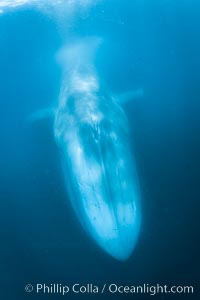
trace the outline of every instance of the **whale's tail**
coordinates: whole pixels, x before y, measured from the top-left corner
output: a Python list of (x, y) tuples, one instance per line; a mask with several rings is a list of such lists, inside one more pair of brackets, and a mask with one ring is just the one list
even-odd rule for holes
[[(99, 81), (95, 69), (95, 61), (96, 53), (98, 49), (102, 42), (102, 39), (98, 37), (90, 37), (76, 40), (67, 45), (66, 45), (59, 50), (56, 56), (57, 63), (61, 66), (63, 74), (63, 79), (61, 85), (59, 100), (59, 107), (64, 106), (67, 98), (66, 95), (69, 94), (69, 88), (74, 92), (80, 92), (85, 93), (93, 91), (98, 89), (99, 85)], [(45, 108), (38, 110), (27, 117), (27, 121), (31, 123), (39, 121), (45, 119), (54, 118), (58, 106), (57, 102), (56, 105)]]
[[(97, 52), (99, 48), (103, 41), (102, 38), (95, 36), (77, 40), (64, 47), (58, 52), (57, 56), (57, 60), (61, 66), (63, 71), (63, 82), (61, 86), (60, 103), (64, 103), (62, 99), (66, 100), (66, 96), (70, 89), (74, 92), (80, 92), (84, 93), (95, 92), (100, 88), (100, 80), (96, 71), (95, 62)], [(139, 99), (144, 97), (144, 91), (142, 87), (140, 87), (124, 93), (112, 96), (120, 105), (122, 105), (127, 102), (135, 99)]]
[(57, 60), (59, 64), (60, 64), (62, 68), (64, 73), (69, 73), (75, 71), (73, 70), (79, 71), (83, 70), (84, 72), (88, 69), (89, 70), (94, 67), (94, 62), (96, 55), (96, 53), (98, 49), (102, 42), (102, 38), (98, 37), (94, 36), (96, 37), (88, 37), (77, 40), (74, 41), (69, 44), (65, 45), (57, 54)]
[[(96, 36), (94, 37), (88, 37), (72, 41), (71, 43), (66, 45), (59, 50), (56, 56), (56, 60), (60, 65), (62, 69), (63, 75), (63, 79), (61, 84), (60, 95), (57, 103), (55, 103), (54, 108), (52, 105), (47, 108), (41, 109), (28, 116), (27, 120), (30, 122), (35, 122), (39, 120), (50, 118), (54, 118), (57, 109), (60, 108), (65, 107), (67, 99), (71, 93), (79, 93), (87, 95), (92, 93), (96, 93), (100, 88), (100, 80), (96, 71), (95, 62), (97, 52), (99, 48), (103, 41), (102, 38)], [(121, 105), (123, 105), (127, 102), (135, 99), (139, 99), (144, 97), (144, 92), (143, 88), (139, 88), (119, 94), (113, 94), (113, 99)]]
[(83, 39), (76, 40), (65, 46), (58, 52), (57, 57), (57, 61), (61, 66), (63, 74), (63, 78), (61, 86), (60, 94), (59, 99), (59, 108), (65, 107), (66, 101), (70, 96), (72, 94), (84, 94), (85, 96), (92, 93), (96, 93), (99, 89), (100, 85), (98, 76), (96, 71), (95, 64), (96, 53), (98, 49), (102, 42), (102, 39), (98, 37), (87, 37)]

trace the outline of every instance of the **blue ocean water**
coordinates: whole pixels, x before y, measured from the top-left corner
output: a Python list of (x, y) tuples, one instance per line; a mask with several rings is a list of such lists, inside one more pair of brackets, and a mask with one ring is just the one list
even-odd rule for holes
[[(153, 284), (157, 283), (173, 285), (177, 284), (198, 285), (199, 253), (199, 226), (198, 221), (199, 201), (200, 136), (199, 132), (200, 62), (200, 45), (199, 41), (200, 27), (200, 4), (196, 1), (131, 1), (111, 0), (101, 2), (87, 10), (77, 12), (73, 18), (62, 16), (56, 17), (54, 13), (27, 6), (22, 6), (6, 11), (0, 15), (0, 117), (1, 151), (0, 162), (1, 248), (0, 253), (1, 271), (0, 275), (2, 299), (28, 299), (23, 287), (28, 283), (93, 283), (99, 284), (116, 282), (123, 285), (148, 283)], [(56, 103), (60, 90), (62, 78), (62, 69), (57, 60), (57, 54), (64, 44), (70, 44), (75, 39), (99, 35), (104, 40), (95, 58), (95, 64), (99, 75), (112, 92), (116, 94), (142, 87), (144, 91), (144, 97), (124, 104), (130, 125), (132, 146), (135, 156), (141, 189), (142, 221), (141, 230), (137, 244), (130, 259), (122, 263), (113, 259), (101, 250), (85, 233), (78, 222), (72, 209), (67, 195), (58, 148), (55, 143), (51, 119), (46, 118), (37, 122), (29, 122), (29, 116), (36, 111)], [(120, 299), (134, 295), (106, 295), (106, 299)], [(44, 295), (31, 294), (32, 298), (43, 299)], [(91, 295), (81, 295), (80, 298), (88, 299)], [(79, 296), (71, 294), (70, 299)], [(141, 299), (150, 297), (142, 295)], [(169, 299), (162, 295), (162, 299)]]

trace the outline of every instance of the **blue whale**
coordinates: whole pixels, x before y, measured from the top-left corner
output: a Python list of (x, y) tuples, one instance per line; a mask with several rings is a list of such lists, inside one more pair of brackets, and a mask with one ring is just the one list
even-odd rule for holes
[[(102, 85), (94, 65), (94, 55), (100, 43), (98, 38), (88, 38), (65, 48), (58, 55), (64, 71), (64, 77), (57, 107), (50, 110), (54, 117), (54, 136), (62, 154), (62, 162), (68, 193), (74, 210), (83, 227), (102, 249), (115, 258), (122, 261), (128, 259), (135, 247), (140, 229), (141, 219), (140, 194), (136, 167), (130, 143), (128, 120), (122, 107), (123, 103), (129, 98), (131, 99), (141, 97), (143, 93), (141, 89), (118, 96), (111, 95)], [(32, 119), (42, 118), (49, 114), (50, 109), (37, 112)]]
[[(82, 225), (98, 244), (102, 248), (113, 257), (119, 260), (126, 260), (131, 254), (137, 240), (141, 221), (140, 196), (136, 168), (130, 145), (128, 122), (125, 114), (120, 104), (120, 99), (124, 102), (124, 97), (111, 96), (102, 88), (93, 63), (93, 54), (99, 42), (95, 39), (80, 42), (67, 49), (62, 55), (68, 69), (66, 79), (64, 80), (58, 106), (55, 112), (54, 132), (57, 143), (62, 152), (63, 158), (63, 167), (72, 205)], [(142, 94), (142, 90), (127, 94), (131, 98)]]

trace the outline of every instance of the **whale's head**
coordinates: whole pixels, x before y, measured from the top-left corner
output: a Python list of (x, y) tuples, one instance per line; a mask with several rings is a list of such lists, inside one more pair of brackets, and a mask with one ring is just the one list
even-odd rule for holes
[(106, 96), (85, 93), (75, 94), (66, 101), (65, 106), (57, 115), (55, 126), (55, 133), (56, 139), (63, 153), (63, 167), (70, 197), (72, 205), (83, 227), (102, 249), (118, 260), (125, 260), (129, 258), (136, 244), (140, 228), (141, 217), (139, 188), (135, 163), (132, 155), (128, 131), (128, 124), (125, 115), (119, 105)]

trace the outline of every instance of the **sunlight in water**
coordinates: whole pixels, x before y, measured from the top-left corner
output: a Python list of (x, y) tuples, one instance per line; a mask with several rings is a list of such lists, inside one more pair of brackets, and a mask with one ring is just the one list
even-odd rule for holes
[(99, 1), (97, 0), (0, 0), (0, 12), (2, 13), (9, 9), (15, 9), (19, 7), (26, 6), (33, 6), (40, 9), (45, 10), (52, 7), (59, 7), (67, 11), (68, 12), (72, 12), (77, 9), (84, 9), (89, 7), (95, 4)]
[(53, 127), (55, 140), (63, 156), (62, 162), (69, 199), (80, 222), (86, 231), (103, 250), (113, 257), (122, 261), (128, 259), (136, 244), (140, 230), (141, 217), (140, 196), (135, 159), (131, 154), (131, 144), (129, 134), (128, 121), (121, 105), (127, 98), (131, 100), (143, 95), (142, 89), (125, 93), (123, 97), (113, 96), (111, 91), (105, 86), (96, 67), (95, 60), (98, 49), (104, 40), (104, 36), (83, 34), (79, 37), (79, 30), (73, 32), (73, 25), (76, 21), (77, 16), (81, 16), (85, 22), (88, 14), (88, 9), (96, 7), (101, 0), (12, 0), (0, 1), (0, 9), (1, 13), (22, 8), (31, 8), (37, 9), (48, 16), (52, 16), (61, 31), (63, 43), (61, 48), (55, 56), (63, 71), (63, 78), (61, 84), (61, 91), (56, 106), (34, 113), (31, 119), (35, 121), (47, 116), (52, 116), (54, 120)]

